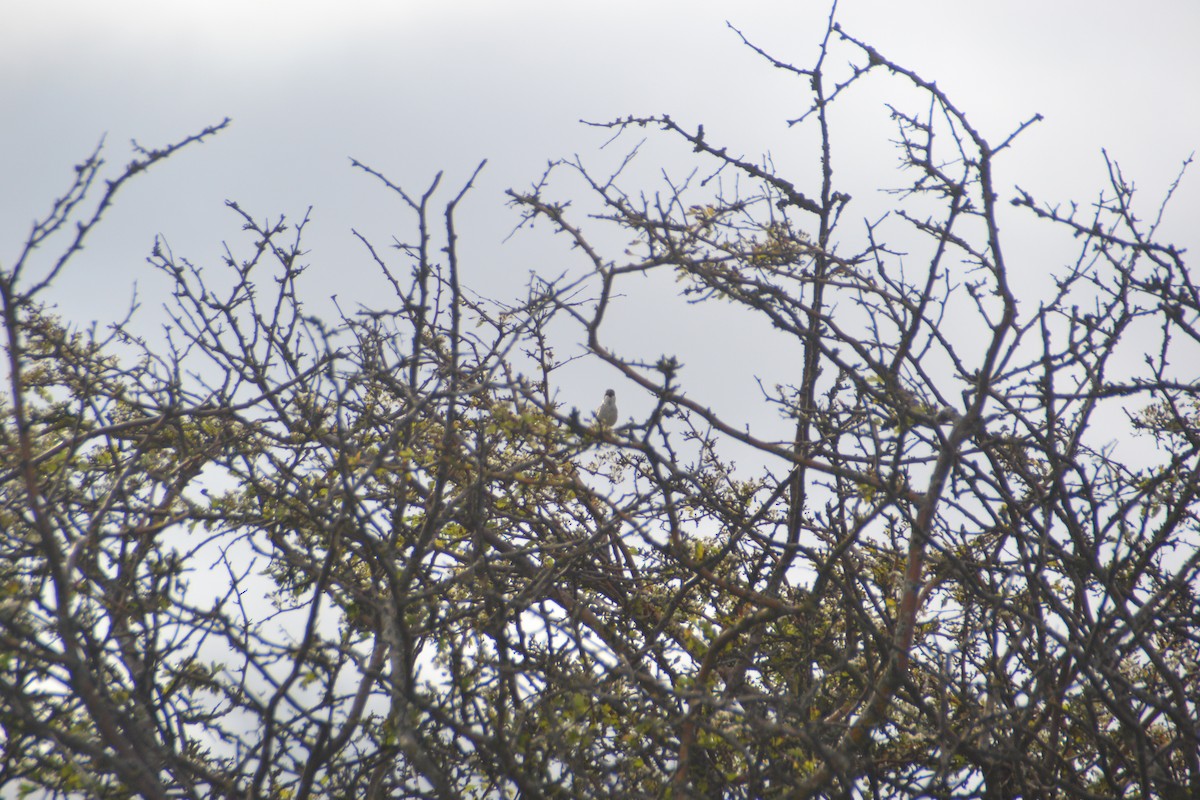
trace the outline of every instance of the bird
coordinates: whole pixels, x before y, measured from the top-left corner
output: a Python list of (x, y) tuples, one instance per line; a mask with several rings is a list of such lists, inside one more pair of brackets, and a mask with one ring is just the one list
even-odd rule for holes
[(609, 388), (605, 393), (603, 401), (597, 410), (595, 414), (597, 422), (603, 427), (611, 427), (616, 423), (618, 416), (618, 411), (615, 398), (615, 391)]
[(955, 422), (959, 419), (960, 415), (957, 410), (950, 406), (944, 406), (938, 410), (935, 420), (940, 425), (950, 424)]

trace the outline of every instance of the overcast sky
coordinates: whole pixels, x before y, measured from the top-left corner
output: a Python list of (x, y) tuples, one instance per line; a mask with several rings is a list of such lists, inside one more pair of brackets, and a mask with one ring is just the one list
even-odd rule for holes
[[(333, 3), (304, 0), (131, 0), (6, 3), (0, 33), (0, 264), (10, 265), (31, 222), (69, 183), (72, 168), (106, 135), (106, 155), (113, 165), (129, 161), (129, 140), (156, 147), (231, 116), (231, 129), (130, 184), (101, 234), (54, 295), (64, 316), (79, 322), (118, 317), (138, 280), (147, 307), (160, 304), (144, 262), (156, 234), (163, 234), (177, 253), (214, 265), (224, 240), (239, 242), (238, 224), (222, 203), (232, 198), (258, 217), (299, 217), (313, 205), (309, 292), (370, 305), (383, 285), (349, 234), (351, 225), (385, 244), (406, 222), (396, 201), (348, 164), (354, 156), (418, 193), (439, 169), (457, 187), (484, 157), (490, 163), (462, 212), (461, 230), (468, 241), (467, 281), (488, 291), (514, 291), (533, 267), (557, 274), (560, 265), (535, 263), (536, 246), (502, 241), (516, 221), (501, 192), (535, 181), (549, 159), (579, 154), (590, 159), (607, 136), (577, 121), (665, 113), (690, 124), (704, 123), (709, 138), (754, 157), (769, 149), (784, 165), (812, 163), (784, 122), (804, 109), (805, 89), (743, 47), (725, 21), (780, 58), (807, 67), (814, 58), (829, 6), (808, 0), (570, 0), (463, 0)], [(842, 0), (837, 16), (848, 31), (943, 87), (987, 135), (997, 140), (1036, 112), (1046, 116), (1004, 163), (1001, 187), (1021, 186), (1048, 200), (1092, 200), (1104, 184), (1101, 148), (1107, 148), (1150, 199), (1160, 198), (1186, 158), (1200, 146), (1200, 4), (1196, 0), (1104, 1)], [(1200, 177), (1193, 170), (1163, 228), (1170, 239), (1194, 252), (1200, 241)], [(884, 188), (900, 183), (891, 165), (841, 163), (847, 179)], [(884, 113), (864, 116), (853, 135), (886, 142), (891, 133)]]

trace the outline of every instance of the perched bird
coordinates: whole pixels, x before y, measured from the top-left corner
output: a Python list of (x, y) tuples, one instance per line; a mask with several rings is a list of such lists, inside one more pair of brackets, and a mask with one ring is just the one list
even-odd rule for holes
[(937, 411), (936, 421), (939, 425), (943, 425), (953, 423), (957, 421), (960, 415), (955, 409), (949, 406), (944, 406)]
[(609, 388), (605, 393), (603, 401), (596, 412), (596, 421), (603, 427), (611, 427), (616, 423), (618, 416), (618, 411), (615, 399), (615, 391)]

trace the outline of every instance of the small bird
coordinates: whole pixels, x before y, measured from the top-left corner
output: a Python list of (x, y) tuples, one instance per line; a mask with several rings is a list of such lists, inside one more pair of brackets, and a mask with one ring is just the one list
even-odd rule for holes
[(611, 427), (616, 423), (618, 416), (614, 390), (608, 389), (605, 393), (603, 401), (596, 412), (596, 421), (603, 427)]
[(937, 424), (942, 425), (953, 423), (959, 419), (959, 413), (953, 408), (949, 406), (944, 406), (937, 411), (936, 420)]

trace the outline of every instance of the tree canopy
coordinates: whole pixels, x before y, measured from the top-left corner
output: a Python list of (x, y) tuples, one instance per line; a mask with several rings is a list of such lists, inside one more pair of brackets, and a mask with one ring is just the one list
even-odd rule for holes
[[(1197, 625), (1200, 293), (1179, 250), (1156, 235), (1171, 193), (1147, 207), (1111, 160), (1106, 191), (1087, 204), (1044, 202), (998, 177), (1029, 120), (998, 136), (979, 130), (938, 86), (831, 24), (814, 65), (800, 67), (759, 52), (809, 92), (810, 107), (793, 124), (813, 131), (812, 179), (801, 180), (706, 137), (703, 127), (661, 116), (607, 122), (617, 140), (649, 130), (689, 152), (696, 171), (658, 187), (628, 185), (624, 167), (599, 175), (581, 159), (555, 162), (537, 183), (509, 195), (522, 227), (547, 227), (570, 244), (571, 268), (535, 275), (521, 299), (480, 298), (464, 282), (456, 207), (474, 183), (412, 191), (355, 162), (410, 218), (391, 246), (358, 240), (395, 292), (369, 308), (317, 319), (303, 305), (305, 223), (265, 222), (230, 202), (244, 235), (221, 264), (197, 265), (160, 243), (148, 260), (173, 286), (164, 334), (147, 337), (130, 318), (83, 331), (44, 303), (126, 181), (223, 129), (224, 122), (159, 150), (143, 150), (112, 180), (94, 152), (0, 276), (8, 391), (0, 410), (0, 788), (6, 796), (125, 798), (1050, 797), (1200, 797), (1200, 629)], [(759, 381), (767, 413), (717, 411), (683, 353), (628, 354), (613, 340), (622, 301), (659, 274), (677, 287), (683, 313), (719, 305), (778, 357)], [(896, 88), (892, 130), (856, 132), (894, 139), (907, 182), (886, 218), (864, 222), (837, 180), (836, 117), (868, 81)], [(650, 397), (649, 412), (607, 426), (562, 402), (561, 375), (584, 356), (626, 397)], [(1068, 263), (1010, 264), (1000, 220), (1022, 213), (1076, 246)]]

